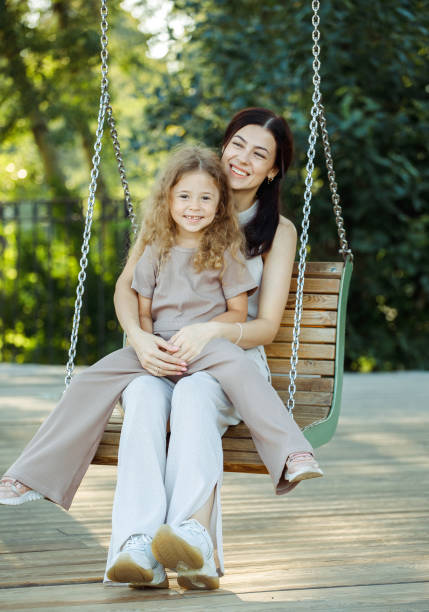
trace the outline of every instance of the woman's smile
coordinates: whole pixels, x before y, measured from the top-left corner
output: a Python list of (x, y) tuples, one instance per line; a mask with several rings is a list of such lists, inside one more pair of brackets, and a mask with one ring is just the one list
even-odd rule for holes
[(233, 173), (241, 177), (245, 177), (249, 175), (250, 173), (234, 164), (230, 164), (230, 168)]

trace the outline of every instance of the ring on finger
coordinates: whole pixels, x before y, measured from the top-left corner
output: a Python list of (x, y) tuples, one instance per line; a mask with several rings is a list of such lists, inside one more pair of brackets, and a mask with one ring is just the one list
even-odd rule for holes
[(159, 374), (160, 369), (158, 366), (156, 369), (155, 375), (156, 374), (157, 377)]

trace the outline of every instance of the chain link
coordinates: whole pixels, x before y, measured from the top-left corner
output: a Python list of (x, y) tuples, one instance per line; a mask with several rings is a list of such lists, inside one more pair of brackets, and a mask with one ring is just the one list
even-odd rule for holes
[(318, 13), (320, 6), (319, 0), (312, 0), (312, 7), (313, 11), (312, 22), (313, 27), (312, 38), (314, 43), (312, 48), (313, 58), (313, 89), (310, 128), (309, 145), (307, 153), (307, 158), (303, 215), (302, 228), (300, 240), (299, 258), (293, 332), (292, 351), (290, 361), (291, 365), (289, 375), (290, 382), (288, 387), (289, 395), (287, 406), (289, 412), (292, 417), (295, 404), (296, 381), (298, 360), (299, 338), (303, 304), (304, 275), (305, 271), (308, 239), (309, 220), (311, 205), (313, 179), (315, 148), (317, 137), (319, 106), (321, 98), (320, 87), (320, 77), (319, 73), (320, 65), (319, 55), (321, 50), (318, 42), (320, 38), (319, 26), (320, 20)]
[(137, 231), (137, 224), (133, 208), (124, 166), (121, 155), (120, 146), (110, 103), (108, 72), (108, 38), (107, 33), (108, 29), (107, 14), (108, 16), (107, 0), (101, 0), (101, 89), (96, 136), (92, 161), (91, 178), (89, 186), (89, 192), (81, 252), (80, 267), (76, 296), (68, 360), (66, 367), (65, 387), (67, 388), (71, 381), (74, 369), (74, 361), (76, 354), (76, 349), (84, 289), (84, 285), (86, 278), (86, 269), (88, 262), (89, 245), (97, 185), (100, 163), (100, 155), (102, 147), (102, 140), (106, 115), (110, 130), (127, 208), (134, 236)]
[(353, 260), (353, 254), (348, 244), (346, 237), (346, 232), (344, 226), (344, 221), (342, 215), (342, 209), (340, 203), (340, 197), (337, 191), (338, 187), (335, 174), (328, 133), (326, 123), (326, 119), (323, 105), (320, 101), (318, 118), (322, 139), (329, 182), (332, 203), (335, 216), (340, 244), (339, 253), (343, 256), (344, 260), (349, 255)]
[(114, 151), (117, 162), (119, 173), (124, 194), (124, 198), (129, 218), (132, 228), (132, 232), (134, 236), (137, 234), (138, 226), (131, 199), (128, 182), (126, 176), (125, 168), (121, 154), (120, 145), (112, 110), (110, 103), (110, 95), (109, 100), (106, 110), (107, 114), (107, 121), (110, 128), (110, 134), (112, 139)]
[(312, 34), (313, 44), (312, 50), (313, 58), (313, 82), (314, 88), (312, 98), (309, 144), (307, 155), (302, 231), (301, 230), (296, 296), (292, 348), (289, 376), (290, 381), (288, 389), (289, 395), (287, 406), (289, 412), (293, 417), (293, 410), (295, 406), (296, 379), (297, 373), (299, 341), (303, 304), (304, 277), (306, 262), (309, 222), (311, 205), (315, 150), (319, 124), (321, 132), (333, 207), (335, 215), (340, 243), (339, 251), (345, 259), (347, 255), (354, 257), (347, 243), (339, 195), (337, 191), (337, 186), (323, 105), (322, 106), (320, 88), (321, 78), (319, 72), (321, 65), (319, 57), (320, 53), (320, 48), (319, 44), (320, 36), (319, 26), (320, 20), (318, 13), (320, 6), (319, 0), (312, 0), (312, 8), (313, 12), (312, 19), (313, 30)]
[(69, 352), (68, 353), (69, 358), (66, 367), (65, 387), (67, 388), (71, 381), (74, 368), (74, 361), (76, 354), (76, 348), (84, 288), (84, 283), (86, 279), (86, 269), (88, 262), (89, 243), (90, 237), (98, 175), (99, 174), (100, 156), (106, 111), (108, 100), (108, 56), (107, 45), (108, 41), (107, 34), (108, 27), (107, 18), (107, 9), (106, 0), (101, 0), (101, 52), (102, 68), (101, 89), (96, 136), (94, 147), (95, 152), (92, 160), (91, 179), (89, 187), (89, 192), (82, 247), (81, 248), (82, 256), (80, 260), (80, 271), (78, 277), (78, 285), (76, 291), (76, 296)]

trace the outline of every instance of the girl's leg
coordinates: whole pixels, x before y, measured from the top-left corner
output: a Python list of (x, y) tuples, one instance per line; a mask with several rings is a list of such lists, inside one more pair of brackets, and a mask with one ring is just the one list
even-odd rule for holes
[[(136, 582), (135, 576), (139, 576), (140, 566), (153, 568), (153, 558), (150, 551), (150, 540), (160, 525), (165, 522), (167, 503), (164, 484), (166, 457), (166, 432), (174, 384), (164, 378), (145, 376), (134, 379), (122, 394), (122, 403), (125, 413), (121, 434), (118, 459), (117, 484), (115, 493), (112, 516), (112, 533), (106, 569), (114, 580), (122, 582)], [(124, 546), (126, 554), (119, 554)], [(116, 566), (112, 572), (112, 564)], [(139, 536), (146, 536), (145, 540)]]
[(67, 510), (70, 506), (74, 495), (95, 453), (112, 411), (122, 392), (133, 379), (145, 373), (132, 347), (126, 347), (107, 356), (75, 377), (63, 395), (60, 402), (43, 424), (17, 460), (4, 475), (15, 479), (37, 491), (47, 498), (59, 504)]

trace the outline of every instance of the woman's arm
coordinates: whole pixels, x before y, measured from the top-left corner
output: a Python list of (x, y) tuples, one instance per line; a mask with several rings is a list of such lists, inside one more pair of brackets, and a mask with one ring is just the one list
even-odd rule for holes
[[(243, 333), (239, 343), (242, 348), (250, 348), (271, 343), (276, 335), (279, 328), (284, 309), (287, 301), (295, 256), (296, 250), (297, 234), (294, 225), (284, 217), (280, 217), (280, 222), (275, 235), (271, 249), (264, 258), (264, 265), (259, 302), (258, 315), (256, 319), (243, 324)], [(213, 329), (213, 337), (223, 337), (233, 342), (237, 341), (237, 326), (218, 320), (213, 320), (210, 324)]]
[(139, 294), (138, 297), (138, 303), (139, 317), (140, 325), (141, 329), (148, 333), (153, 334), (153, 322), (151, 312), (152, 300), (143, 296)]
[(116, 283), (114, 297), (114, 304), (116, 313), (118, 320), (132, 347), (142, 331), (140, 326), (137, 293), (131, 288), (133, 277), (134, 269), (139, 258), (139, 255), (136, 249), (132, 249), (129, 258)]
[(159, 337), (141, 328), (140, 323), (137, 294), (131, 287), (134, 269), (139, 258), (139, 254), (136, 249), (132, 249), (128, 260), (116, 283), (114, 298), (115, 311), (119, 322), (126, 334), (130, 344), (134, 349), (143, 367), (152, 373), (161, 376), (169, 374), (183, 374), (183, 360), (172, 355), (178, 348)]

